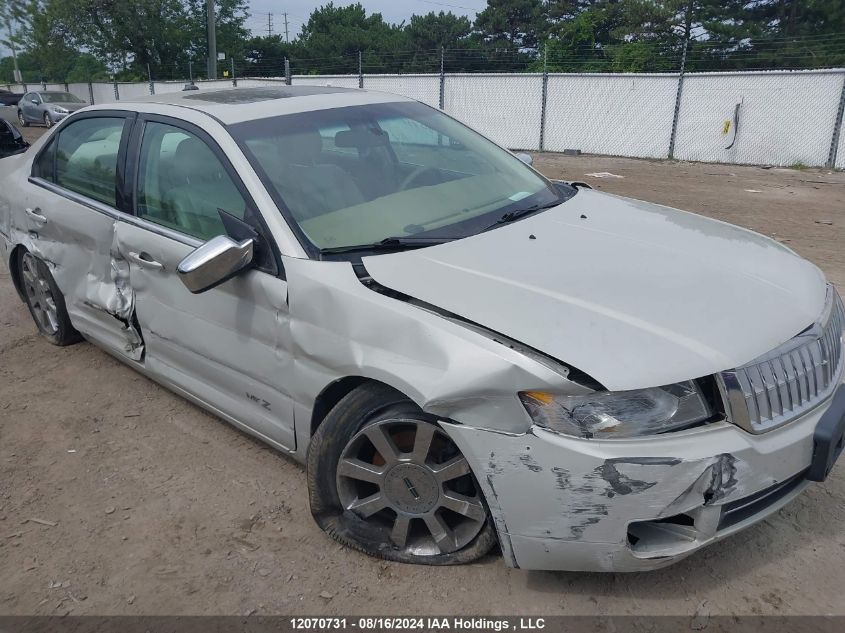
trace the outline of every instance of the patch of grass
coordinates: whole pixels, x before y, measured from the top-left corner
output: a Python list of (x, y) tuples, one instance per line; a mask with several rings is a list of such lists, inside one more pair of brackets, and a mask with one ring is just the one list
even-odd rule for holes
[(802, 171), (809, 169), (809, 166), (800, 161), (793, 164), (788, 168), (792, 169)]

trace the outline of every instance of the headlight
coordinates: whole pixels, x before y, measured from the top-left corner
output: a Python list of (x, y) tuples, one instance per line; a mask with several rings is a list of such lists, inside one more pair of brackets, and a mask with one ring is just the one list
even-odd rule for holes
[(576, 437), (604, 439), (623, 438), (656, 434), (684, 428), (712, 417), (712, 411), (697, 385), (691, 381), (641, 390), (614, 392), (600, 392), (577, 396), (554, 396), (545, 392), (529, 391), (519, 393), (521, 401), (536, 424), (547, 429)]
[(67, 114), (68, 110), (62, 107), (58, 106), (55, 106), (52, 108), (54, 112), (61, 114)]

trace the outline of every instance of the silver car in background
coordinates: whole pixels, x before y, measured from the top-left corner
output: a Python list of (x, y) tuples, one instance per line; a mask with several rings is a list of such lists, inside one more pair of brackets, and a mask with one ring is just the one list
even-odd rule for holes
[(20, 123), (24, 128), (33, 123), (45, 125), (48, 129), (71, 113), (87, 106), (88, 104), (71, 93), (60, 91), (35, 91), (25, 93), (18, 103), (17, 117)]

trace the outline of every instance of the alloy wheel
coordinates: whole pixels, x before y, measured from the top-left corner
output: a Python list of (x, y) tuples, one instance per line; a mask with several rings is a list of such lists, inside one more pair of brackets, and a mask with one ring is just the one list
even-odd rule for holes
[(41, 264), (31, 253), (25, 253), (22, 258), (21, 267), (22, 278), (25, 292), (35, 317), (43, 331), (49, 334), (54, 334), (58, 332), (59, 326), (58, 309), (48, 281), (41, 272)]
[(18, 114), (18, 119), (21, 125), (25, 127), (26, 121), (22, 112), (19, 109)]
[(49, 129), (53, 126), (53, 122), (51, 117), (50, 117), (49, 113), (45, 113), (44, 118), (44, 122), (45, 126)]
[(437, 426), (426, 420), (382, 420), (366, 426), (357, 433), (346, 446), (337, 467), (337, 489), (342, 506), (388, 536), (393, 547), (418, 556), (431, 556), (455, 552), (468, 545), (479, 533), (487, 520), (487, 511), (467, 461), (449, 437)]

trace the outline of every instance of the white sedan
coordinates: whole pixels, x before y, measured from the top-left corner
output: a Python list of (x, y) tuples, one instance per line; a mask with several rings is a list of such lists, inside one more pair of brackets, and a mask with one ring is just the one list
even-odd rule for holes
[(369, 554), (403, 562), (449, 564), (476, 560), (498, 544), (508, 564), (528, 569), (641, 570), (662, 567), (775, 512), (812, 482), (824, 480), (843, 447), (843, 303), (817, 267), (764, 236), (699, 216), (544, 178), (522, 160), (436, 109), (398, 96), (360, 90), (286, 86), (178, 93), (90, 108), (72, 114), (25, 153), (0, 160), (0, 253), (42, 336), (60, 346), (87, 339), (140, 372), (307, 465), (310, 505), (316, 521), (332, 538)]

